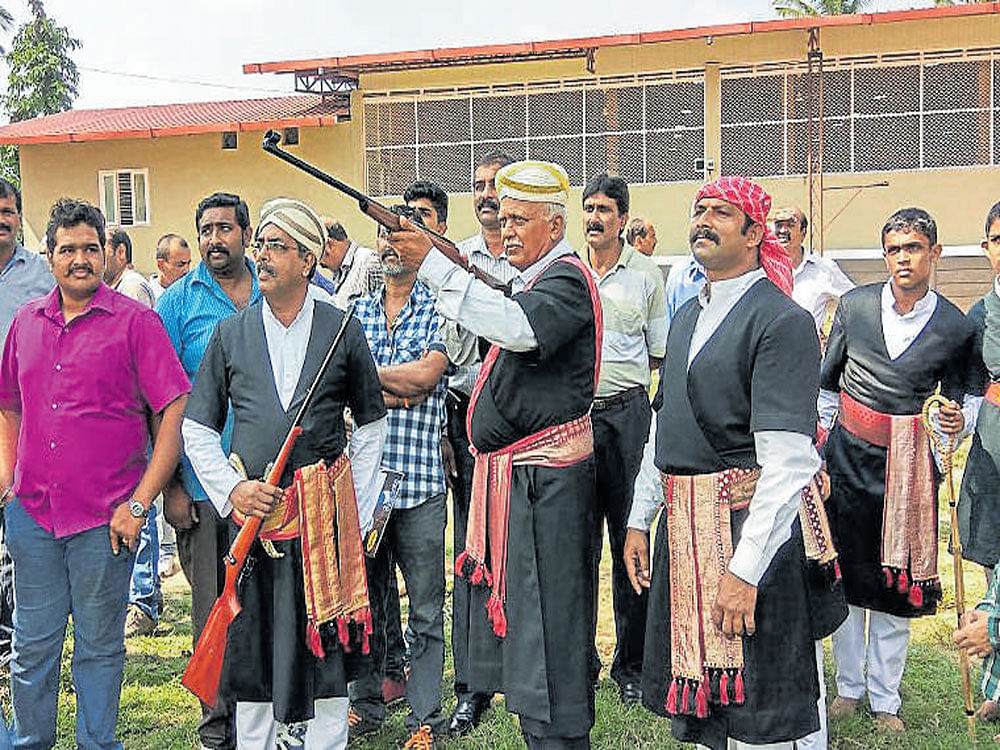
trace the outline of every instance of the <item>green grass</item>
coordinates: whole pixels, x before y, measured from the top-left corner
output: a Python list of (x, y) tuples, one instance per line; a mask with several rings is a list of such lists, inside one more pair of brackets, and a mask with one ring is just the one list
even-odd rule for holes
[[(952, 559), (946, 547), (949, 518), (946, 505), (941, 510), (941, 537), (940, 572), (945, 598), (937, 616), (914, 621), (910, 648), (902, 686), (903, 705), (901, 715), (908, 729), (896, 737), (875, 731), (868, 711), (831, 724), (830, 747), (840, 750), (925, 750), (997, 747), (992, 738), (1000, 726), (978, 725), (975, 743), (967, 737), (957, 653), (950, 643), (955, 621)], [(155, 636), (129, 640), (119, 723), (119, 736), (127, 750), (197, 749), (196, 727), (199, 713), (196, 701), (179, 682), (190, 651), (189, 595), (182, 576), (176, 576), (165, 588), (166, 610)], [(618, 700), (617, 687), (605, 674), (597, 695), (596, 724), (591, 736), (593, 746), (602, 750), (683, 747), (670, 737), (669, 724), (638, 706), (627, 710)], [(466, 738), (445, 741), (444, 748), (488, 750), (523, 747), (516, 720), (503, 709), (502, 697), (497, 698), (482, 725)], [(70, 673), (72, 638), (69, 633), (64, 654), (59, 705), (59, 748), (72, 748), (75, 704)], [(613, 646), (613, 622), (611, 618), (609, 552), (606, 546), (603, 559), (598, 647), (605, 665), (610, 663)], [(405, 740), (404, 709), (398, 708), (390, 714), (382, 730), (350, 745), (359, 750), (377, 750), (400, 747)], [(985, 580), (980, 567), (965, 563), (966, 604), (973, 607), (985, 590)], [(455, 706), (450, 684), (453, 676), (449, 649), (445, 666), (444, 698), (447, 709)], [(829, 697), (835, 693), (832, 683), (833, 665), (827, 642), (826, 674)], [(0, 695), (8, 718), (10, 710), (5, 681)], [(451, 627), (450, 596), (446, 608), (446, 631)], [(974, 664), (973, 683), (978, 686), (978, 664)], [(981, 700), (976, 686), (975, 704)]]

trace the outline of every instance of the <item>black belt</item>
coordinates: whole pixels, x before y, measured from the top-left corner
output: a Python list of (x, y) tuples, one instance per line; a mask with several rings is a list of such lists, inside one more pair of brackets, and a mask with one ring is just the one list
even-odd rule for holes
[(593, 411), (605, 410), (624, 403), (640, 395), (646, 396), (646, 390), (642, 385), (637, 385), (607, 397), (594, 399), (592, 406)]

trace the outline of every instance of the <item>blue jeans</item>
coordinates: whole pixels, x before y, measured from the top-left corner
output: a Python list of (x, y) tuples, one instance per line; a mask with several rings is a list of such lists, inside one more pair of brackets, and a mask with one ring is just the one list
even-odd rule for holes
[(74, 629), (73, 678), (76, 695), (76, 745), (83, 750), (121, 750), (115, 736), (125, 653), (123, 632), (126, 609), (126, 598), (133, 559), (127, 550), (115, 557), (110, 550), (109, 527), (105, 525), (59, 539), (42, 529), (15, 499), (6, 509), (7, 543), (14, 562), (14, 585), (15, 607), (11, 686), (14, 717), (11, 735), (14, 748), (49, 749), (55, 744), (60, 663), (68, 616), (73, 615)]
[(155, 622), (157, 622), (162, 604), (161, 584), (158, 573), (159, 549), (159, 540), (156, 504), (151, 504), (149, 511), (149, 515), (138, 537), (138, 543), (128, 595), (129, 603), (136, 605)]

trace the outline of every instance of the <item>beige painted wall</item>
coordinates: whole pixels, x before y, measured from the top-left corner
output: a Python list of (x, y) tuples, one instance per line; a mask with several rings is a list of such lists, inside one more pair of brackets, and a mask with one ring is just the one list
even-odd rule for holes
[[(356, 206), (314, 180), (260, 151), (261, 132), (239, 133), (239, 148), (223, 152), (219, 134), (148, 139), (25, 146), (21, 149), (22, 178), (25, 191), (25, 233), (28, 246), (37, 247), (45, 226), (48, 207), (60, 195), (76, 195), (97, 203), (99, 169), (149, 168), (150, 226), (131, 228), (137, 267), (151, 272), (155, 239), (167, 231), (176, 231), (194, 241), (193, 209), (200, 198), (217, 189), (239, 192), (250, 204), (254, 222), (263, 200), (280, 194), (297, 197), (342, 220), (354, 239), (370, 246), (374, 241), (374, 224), (357, 212)], [(826, 186), (846, 186), (888, 181), (890, 187), (865, 190), (847, 206), (855, 190), (829, 191), (825, 204), (827, 224), (826, 248), (877, 248), (880, 225), (892, 210), (907, 205), (921, 205), (937, 216), (945, 245), (975, 245), (981, 240), (983, 218), (990, 205), (1000, 198), (1000, 168), (983, 167), (926, 171), (827, 175)], [(807, 33), (796, 31), (718, 38), (710, 45), (703, 39), (598, 50), (596, 61), (598, 75), (697, 68), (805, 59)], [(970, 48), (993, 45), (1000, 32), (1000, 15), (823, 29), (822, 42), (827, 58), (906, 51)], [(460, 86), (590, 77), (581, 58), (546, 62), (454, 67), (363, 75), (362, 91), (439, 89)], [(359, 187), (364, 186), (364, 146), (359, 92), (352, 97), (353, 120), (330, 127), (300, 129), (300, 145), (293, 152)], [(698, 182), (634, 186), (632, 193), (632, 214), (649, 218), (658, 226), (659, 254), (686, 252), (687, 216)], [(477, 231), (469, 193), (452, 195), (449, 235), (458, 239)], [(777, 204), (808, 203), (805, 178), (764, 179)], [(708, 75), (706, 153), (718, 159), (717, 93), (718, 75)], [(582, 244), (579, 188), (571, 198), (569, 239), (577, 246)]]

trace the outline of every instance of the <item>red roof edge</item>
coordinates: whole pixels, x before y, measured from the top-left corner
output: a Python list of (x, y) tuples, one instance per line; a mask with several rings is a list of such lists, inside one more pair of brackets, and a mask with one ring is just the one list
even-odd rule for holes
[(938, 18), (992, 14), (1000, 12), (1000, 1), (877, 13), (785, 19), (696, 27), (684, 29), (521, 43), (417, 50), (298, 60), (247, 63), (242, 66), (244, 74), (289, 73), (324, 68), (334, 70), (355, 69), (352, 73), (401, 66), (413, 67), (425, 63), (444, 63), (448, 61), (485, 62), (501, 57), (521, 57), (568, 49), (582, 49), (733, 35), (798, 30), (836, 26), (866, 25)]

